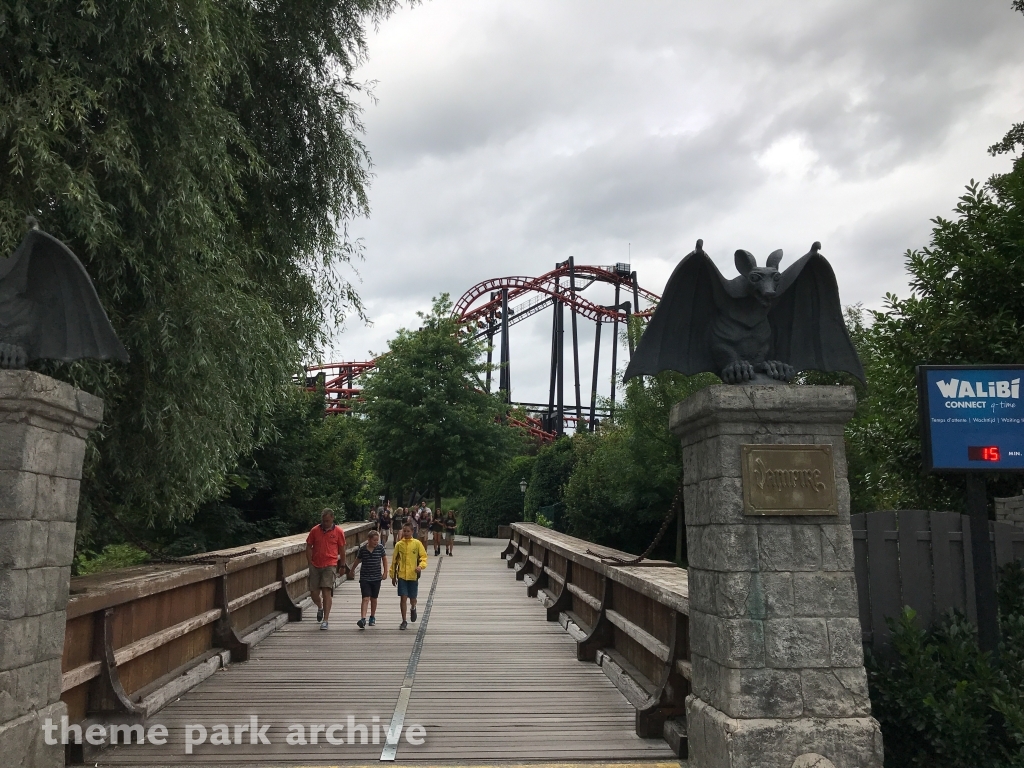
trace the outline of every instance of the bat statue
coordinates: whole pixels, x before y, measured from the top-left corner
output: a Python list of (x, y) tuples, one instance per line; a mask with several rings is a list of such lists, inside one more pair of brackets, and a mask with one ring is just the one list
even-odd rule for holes
[(779, 271), (783, 251), (777, 250), (768, 256), (765, 267), (758, 267), (754, 256), (744, 250), (735, 251), (735, 263), (740, 275), (728, 281), (703, 250), (703, 240), (698, 240), (695, 248), (677, 266), (625, 372), (625, 379), (672, 370), (688, 375), (712, 371), (729, 384), (755, 383), (774, 384), (789, 382), (798, 371), (846, 371), (864, 382), (864, 372), (845, 325), (834, 273), (815, 241), (810, 251), (786, 269)]
[(67, 362), (85, 358), (128, 360), (127, 352), (113, 330), (90, 278), (78, 258), (61, 241), (38, 229), (37, 221), (29, 217), (30, 230), (11, 256), (0, 260), (0, 368), (24, 368), (28, 362), (37, 359), (49, 359)]

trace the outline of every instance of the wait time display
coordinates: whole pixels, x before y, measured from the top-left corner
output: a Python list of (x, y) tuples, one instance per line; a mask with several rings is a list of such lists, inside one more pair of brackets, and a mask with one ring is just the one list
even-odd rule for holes
[(1024, 401), (1021, 397), (1021, 384), (1024, 379), (1024, 366), (919, 366), (917, 372), (923, 447), (925, 466), (928, 471), (1024, 471)]

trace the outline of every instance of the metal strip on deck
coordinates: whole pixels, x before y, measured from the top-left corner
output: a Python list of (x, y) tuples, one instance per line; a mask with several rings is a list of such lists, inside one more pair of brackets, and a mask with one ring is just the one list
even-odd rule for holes
[(439, 560), (436, 567), (426, 603), (409, 659), (403, 684), (387, 735), (386, 742), (380, 757), (380, 761), (395, 761), (396, 755), (408, 705), (411, 694), (427, 628), (432, 604), (440, 573), (444, 560)]

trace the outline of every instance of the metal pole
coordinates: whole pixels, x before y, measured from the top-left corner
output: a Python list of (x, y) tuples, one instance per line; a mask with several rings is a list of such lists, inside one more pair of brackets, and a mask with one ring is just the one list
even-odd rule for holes
[[(638, 285), (635, 271), (630, 274), (630, 279), (632, 283), (633, 301), (632, 309), (627, 310), (627, 314), (631, 320), (635, 313), (639, 311), (638, 290)], [(630, 359), (635, 351), (635, 345), (632, 333), (632, 323), (627, 320), (627, 336)]]
[[(487, 357), (486, 386), (486, 392), (491, 393), (491, 386), (493, 354), (494, 326), (494, 313), (492, 308), (487, 315), (487, 336), (488, 340)], [(492, 302), (497, 297), (493, 291), (490, 296)]]
[(590, 421), (589, 428), (592, 433), (596, 428), (596, 405), (598, 381), (600, 341), (601, 337), (602, 323), (599, 318), (596, 322), (594, 349), (594, 361), (593, 365), (590, 416)]
[(557, 400), (556, 433), (560, 435), (564, 434), (564, 314), (563, 303), (559, 300), (558, 305), (557, 359), (557, 381), (556, 390)]
[(577, 319), (575, 301), (576, 296), (575, 286), (574, 257), (570, 256), (568, 261), (570, 274), (570, 292), (571, 302), (570, 306), (573, 350), (574, 378), (576, 413), (576, 430), (579, 430), (582, 420), (581, 390), (580, 379)]
[(501, 366), (499, 390), (505, 391), (505, 402), (511, 402), (510, 383), (509, 358), (508, 319), (508, 288), (501, 288), (502, 323), (501, 328)]
[(998, 649), (999, 637), (997, 599), (995, 586), (987, 507), (987, 488), (985, 475), (978, 473), (969, 473), (967, 477), (967, 505), (970, 522), (975, 591), (980, 649), (996, 655)]
[(620, 301), (620, 283), (616, 281), (615, 288), (615, 317), (613, 323), (612, 354), (611, 365), (611, 391), (609, 417), (613, 419), (614, 415), (617, 382), (617, 360), (618, 338), (619, 309)]
[[(558, 328), (558, 299), (556, 295), (553, 299), (553, 313), (551, 347), (550, 376), (549, 392), (548, 415), (548, 429), (554, 431), (552, 426), (555, 412), (557, 373), (557, 350)], [(556, 293), (557, 295), (558, 280), (556, 279), (555, 283)]]

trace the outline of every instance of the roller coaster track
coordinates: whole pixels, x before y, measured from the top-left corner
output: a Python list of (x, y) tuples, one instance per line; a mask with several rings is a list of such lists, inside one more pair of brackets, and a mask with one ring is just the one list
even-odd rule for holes
[[(453, 308), (453, 314), (471, 327), (475, 325), (478, 329), (486, 325), (486, 318), (501, 311), (501, 290), (508, 290), (507, 301), (511, 302), (533, 293), (530, 299), (510, 309), (509, 326), (516, 323), (559, 301), (579, 316), (595, 321), (611, 323), (623, 319), (622, 314), (614, 308), (596, 304), (578, 294), (597, 281), (632, 289), (631, 275), (620, 268), (609, 266), (577, 265), (573, 267), (563, 265), (539, 277), (510, 276), (494, 278), (480, 282), (466, 291)], [(648, 318), (661, 297), (637, 285), (636, 294), (653, 306), (632, 314)], [(486, 297), (487, 301), (474, 307), (475, 302)], [(573, 277), (578, 281), (574, 286), (570, 282)], [(474, 335), (486, 335), (485, 331)]]
[[(462, 295), (453, 307), (452, 316), (459, 320), (464, 334), (473, 339), (487, 338), (493, 343), (495, 335), (506, 334), (508, 328), (548, 308), (568, 308), (574, 319), (580, 317), (599, 324), (624, 322), (629, 316), (649, 318), (661, 297), (641, 287), (627, 264), (609, 266), (577, 265), (571, 259), (539, 277), (509, 276), (488, 279), (473, 286)], [(307, 367), (305, 386), (311, 390), (322, 388), (327, 396), (327, 413), (347, 413), (361, 394), (359, 379), (368, 371), (376, 367), (376, 360), (356, 362), (336, 362)], [(615, 286), (617, 298), (623, 288), (634, 301), (607, 306), (594, 303), (579, 294), (597, 282)], [(523, 420), (510, 415), (507, 422), (529, 432), (533, 437), (546, 442), (556, 438), (556, 432), (549, 431), (551, 413), (546, 423), (527, 414)], [(558, 400), (558, 432), (566, 423), (581, 427), (583, 409), (574, 414), (568, 412)], [(649, 304), (645, 309), (637, 311), (640, 300)], [(507, 369), (507, 346), (503, 358)], [(542, 409), (535, 405), (531, 410), (539, 413)], [(592, 406), (590, 424), (592, 428), (594, 413)]]

